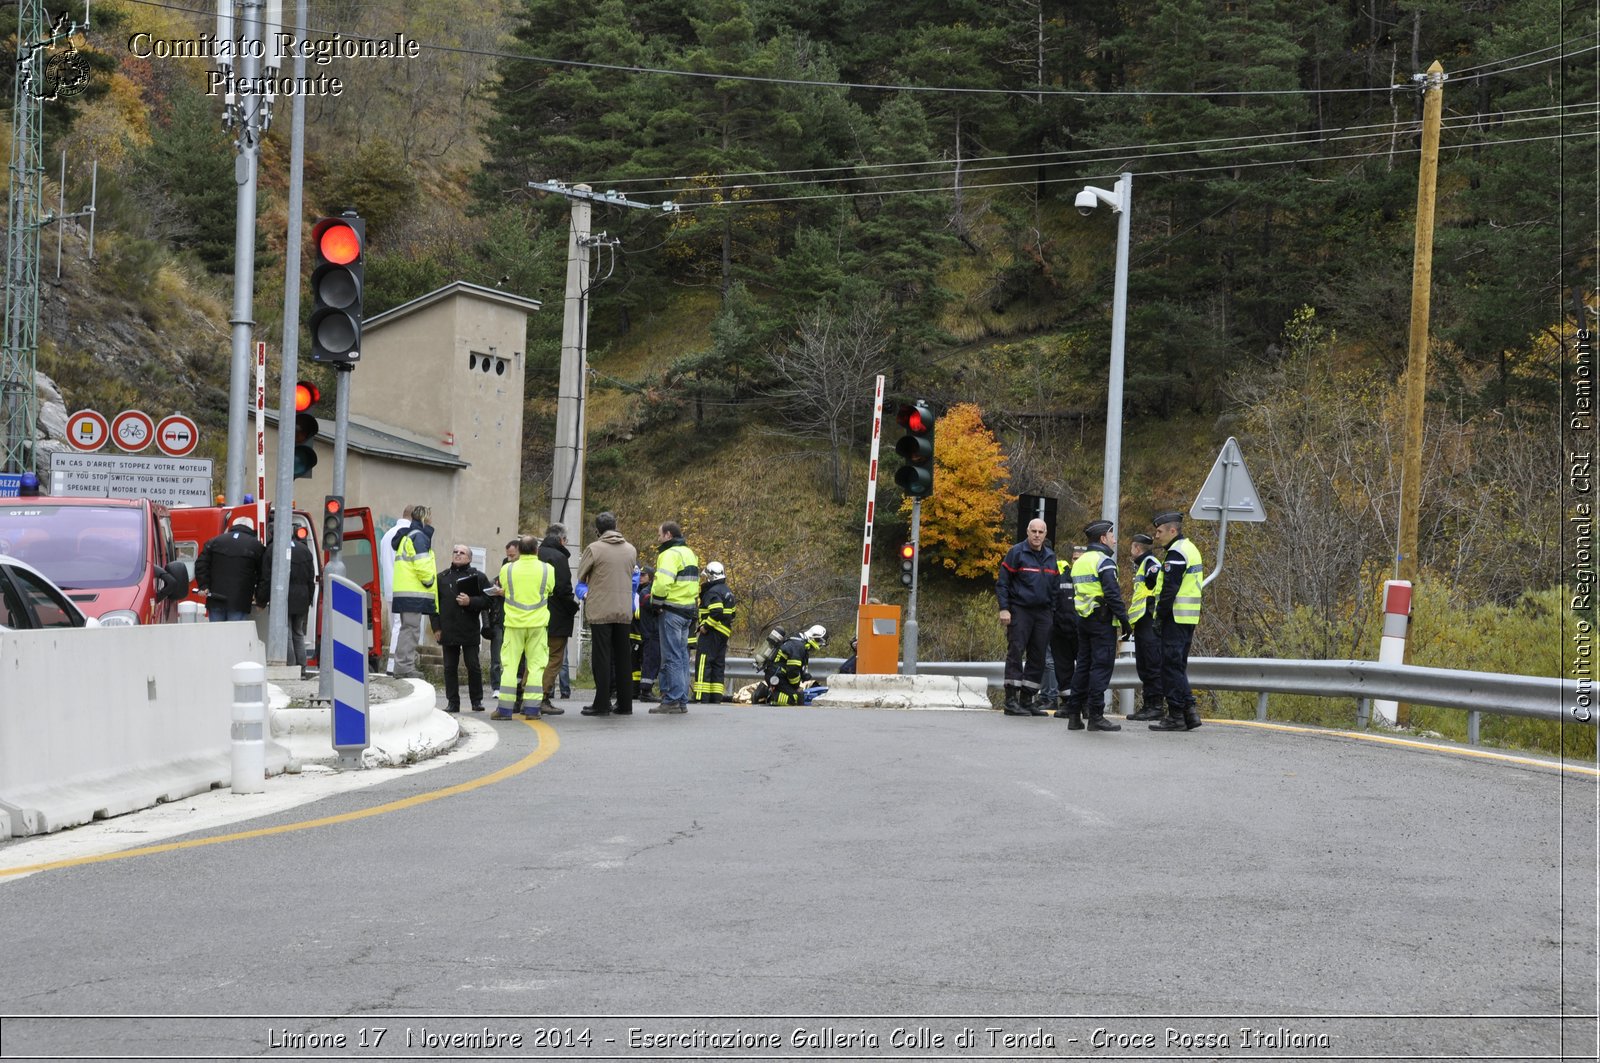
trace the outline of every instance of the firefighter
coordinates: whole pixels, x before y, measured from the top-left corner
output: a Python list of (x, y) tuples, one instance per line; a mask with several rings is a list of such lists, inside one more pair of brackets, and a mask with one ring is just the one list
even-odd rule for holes
[(1131, 634), (1131, 628), (1121, 596), (1114, 554), (1116, 538), (1111, 521), (1097, 520), (1085, 527), (1088, 549), (1071, 565), (1078, 630), (1078, 654), (1067, 704), (1069, 730), (1084, 729), (1083, 711), (1087, 705), (1089, 729), (1099, 731), (1120, 731), (1122, 726), (1106, 721), (1104, 714), (1105, 693), (1109, 688), (1116, 651), (1114, 624), (1120, 625), (1125, 635)]
[(697, 662), (693, 687), (694, 701), (718, 705), (724, 700), (726, 652), (736, 614), (735, 598), (727, 584), (725, 567), (718, 561), (711, 561), (704, 568), (705, 581), (700, 592)]
[(1163, 692), (1166, 703), (1165, 715), (1158, 721), (1149, 725), (1152, 730), (1169, 731), (1197, 729), (1201, 724), (1187, 676), (1187, 662), (1194, 632), (1200, 616), (1204, 573), (1202, 556), (1198, 546), (1183, 535), (1181, 512), (1169, 511), (1155, 516), (1156, 540), (1166, 551), (1161, 580), (1161, 589), (1155, 608), (1158, 638), (1161, 646)]
[(654, 575), (654, 567), (646, 563), (635, 574), (635, 606), (630, 632), (633, 668), (632, 675), (634, 686), (633, 701), (650, 703), (657, 701), (653, 688), (659, 671), (660, 651), (657, 615), (651, 604), (651, 585)]
[(1053, 714), (1055, 718), (1070, 719), (1072, 715), (1065, 706), (1069, 700), (1078, 651), (1078, 640), (1071, 567), (1087, 548), (1076, 543), (1071, 549), (1071, 559), (1057, 559), (1059, 579), (1052, 620), (1050, 654), (1060, 705)]
[[(491, 720), (511, 720), (513, 707), (517, 701), (519, 668), (526, 658), (526, 673), (530, 678), (541, 677), (548, 660), (547, 630), (550, 612), (550, 598), (555, 588), (556, 575), (553, 566), (538, 557), (539, 538), (526, 536), (521, 539), (520, 555), (501, 566), (499, 582), (503, 595), (504, 627), (501, 661), (501, 684), (497, 693), (497, 709)], [(530, 683), (523, 709), (524, 720), (541, 719), (542, 700), (535, 700), (534, 690), (542, 690), (541, 683)]]
[(1128, 616), (1134, 630), (1135, 662), (1143, 693), (1141, 709), (1127, 718), (1134, 721), (1157, 721), (1163, 716), (1162, 653), (1156, 626), (1153, 605), (1161, 591), (1162, 563), (1155, 555), (1152, 536), (1141, 532), (1131, 536), (1131, 550), (1134, 568), (1131, 600), (1128, 606)]
[(804, 699), (801, 684), (810, 679), (808, 668), (810, 654), (827, 644), (827, 629), (818, 623), (809, 627), (801, 633), (786, 640), (777, 650), (767, 677), (768, 690), (767, 703), (785, 705), (804, 704)]
[(1006, 627), (1007, 643), (1004, 677), (1005, 691), (1004, 713), (1013, 716), (1047, 716), (1049, 711), (1034, 702), (1043, 677), (1044, 661), (1050, 640), (1053, 607), (1059, 580), (1056, 554), (1045, 542), (1048, 528), (1044, 520), (1036, 518), (1028, 522), (1025, 539), (1012, 547), (1002, 560), (996, 586), (1000, 622)]

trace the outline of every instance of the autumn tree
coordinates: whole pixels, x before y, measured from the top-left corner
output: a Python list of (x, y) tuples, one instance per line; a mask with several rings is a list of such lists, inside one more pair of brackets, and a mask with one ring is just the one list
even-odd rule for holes
[[(1008, 545), (1002, 537), (1003, 509), (1017, 497), (1006, 492), (1007, 472), (1006, 459), (995, 436), (984, 423), (978, 405), (963, 402), (950, 408), (936, 423), (934, 493), (923, 502), (921, 522), (921, 552), (935, 564), (960, 578), (991, 578)], [(909, 513), (910, 499), (902, 503), (902, 512)]]

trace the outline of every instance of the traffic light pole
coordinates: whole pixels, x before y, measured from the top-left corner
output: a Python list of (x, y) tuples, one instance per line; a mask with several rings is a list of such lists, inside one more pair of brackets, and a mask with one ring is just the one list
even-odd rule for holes
[[(325, 542), (322, 547), (330, 555), (324, 571), (320, 610), (323, 619), (319, 653), (318, 698), (330, 702), (333, 695), (333, 620), (331, 596), (332, 576), (345, 576), (346, 570), (341, 558), (342, 543)], [(337, 373), (335, 427), (331, 495), (343, 498), (345, 494), (345, 480), (351, 374), (354, 367), (353, 362), (334, 363)], [(380, 609), (380, 603), (372, 602), (369, 608)]]
[(903, 674), (913, 676), (917, 674), (918, 645), (918, 624), (917, 620), (920, 548), (920, 520), (921, 498), (913, 498), (912, 505), (911, 541), (913, 547), (912, 568), (912, 580), (906, 620), (904, 624)]

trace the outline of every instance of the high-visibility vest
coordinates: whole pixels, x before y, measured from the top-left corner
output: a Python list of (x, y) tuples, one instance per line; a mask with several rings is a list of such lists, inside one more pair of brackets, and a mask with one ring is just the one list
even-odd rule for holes
[(414, 525), (403, 534), (397, 547), (393, 572), (392, 603), (396, 611), (423, 611), (432, 613), (437, 611), (436, 564), (430, 538), (422, 527)]
[(1200, 617), (1202, 601), (1203, 562), (1200, 550), (1192, 541), (1180, 536), (1169, 543), (1168, 551), (1177, 550), (1185, 560), (1184, 575), (1172, 604), (1173, 623), (1196, 626)]
[(1111, 578), (1115, 579), (1115, 559), (1097, 549), (1084, 551), (1072, 564), (1072, 579), (1074, 591), (1074, 607), (1078, 616), (1086, 618), (1092, 615), (1104, 600), (1103, 573), (1108, 567), (1112, 574)]
[[(1133, 588), (1128, 613), (1130, 623), (1136, 623), (1145, 616), (1152, 602), (1158, 599), (1161, 589), (1163, 572), (1160, 561), (1150, 552), (1146, 552), (1140, 558), (1135, 568)], [(1146, 586), (1145, 578), (1152, 569), (1157, 572), (1156, 582), (1153, 588)]]
[(500, 572), (500, 582), (504, 597), (504, 623), (506, 628), (531, 628), (548, 626), (549, 614), (549, 596), (555, 581), (555, 571), (553, 566), (533, 555), (522, 555), (514, 561), (506, 562)]
[(699, 558), (686, 544), (679, 543), (662, 551), (658, 559), (655, 578), (652, 587), (652, 595), (655, 600), (668, 606), (686, 607), (691, 615), (697, 615), (699, 592)]

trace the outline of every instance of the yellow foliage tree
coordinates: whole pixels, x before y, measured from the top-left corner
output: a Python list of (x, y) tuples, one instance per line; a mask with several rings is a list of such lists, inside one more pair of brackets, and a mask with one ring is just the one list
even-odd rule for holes
[[(1005, 490), (1008, 473), (1006, 458), (994, 434), (984, 425), (980, 408), (973, 403), (956, 404), (937, 420), (935, 434), (935, 474), (933, 495), (923, 502), (921, 521), (921, 549), (923, 557), (960, 578), (993, 578), (1009, 544), (1002, 536), (1003, 510), (1016, 497)], [(911, 503), (907, 498), (900, 511), (909, 514)]]

